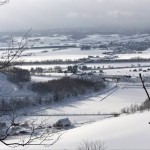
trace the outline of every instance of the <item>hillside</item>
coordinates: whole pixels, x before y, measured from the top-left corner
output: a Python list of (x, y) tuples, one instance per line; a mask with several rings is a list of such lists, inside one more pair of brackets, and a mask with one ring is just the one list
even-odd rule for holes
[[(35, 145), (34, 149), (45, 150), (51, 150), (76, 150), (79, 145), (84, 141), (88, 140), (91, 141), (95, 141), (99, 140), (105, 143), (105, 148), (106, 146), (108, 150), (120, 150), (137, 149), (135, 150), (149, 149), (149, 141), (150, 137), (149, 130), (150, 127), (149, 122), (150, 112), (146, 112), (142, 113), (139, 113), (130, 115), (120, 116), (121, 117), (107, 119), (93, 123), (80, 127), (66, 131), (64, 133), (56, 144), (50, 147), (36, 146)], [(23, 150), (29, 150), (34, 148), (31, 146), (29, 146), (25, 148), (19, 147), (14, 149)], [(1, 144), (3, 150), (6, 149), (11, 149)]]
[(62, 149), (75, 149), (82, 141), (89, 140), (89, 141), (100, 140), (104, 142), (106, 147), (110, 150), (118, 150), (123, 149), (121, 150), (132, 149), (140, 150), (143, 149), (149, 149), (149, 142), (150, 136), (149, 132), (150, 126), (148, 122), (149, 122), (150, 112), (146, 112), (142, 113), (139, 113), (131, 115), (118, 117), (119, 118), (114, 118), (108, 119), (83, 126), (82, 127), (71, 130), (70, 130), (63, 135), (60, 141), (53, 146), (52, 149)]

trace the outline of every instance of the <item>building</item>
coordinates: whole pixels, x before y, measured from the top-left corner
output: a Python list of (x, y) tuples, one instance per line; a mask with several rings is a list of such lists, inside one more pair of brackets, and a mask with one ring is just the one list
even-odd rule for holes
[(59, 119), (54, 125), (54, 127), (63, 128), (72, 126), (71, 125), (71, 121), (67, 118), (63, 118), (65, 119)]

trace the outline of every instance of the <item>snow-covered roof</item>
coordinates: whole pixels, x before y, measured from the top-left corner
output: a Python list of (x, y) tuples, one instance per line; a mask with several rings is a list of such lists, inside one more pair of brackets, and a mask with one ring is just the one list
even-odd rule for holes
[(71, 125), (71, 121), (67, 118), (63, 118), (65, 119), (61, 119), (56, 122), (55, 125), (60, 124), (63, 126)]

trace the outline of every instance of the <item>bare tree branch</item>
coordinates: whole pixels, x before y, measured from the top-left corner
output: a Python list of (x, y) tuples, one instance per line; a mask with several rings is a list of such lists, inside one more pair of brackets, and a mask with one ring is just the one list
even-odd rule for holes
[(150, 101), (150, 97), (148, 92), (145, 86), (144, 81), (141, 74), (139, 74), (139, 76), (143, 86), (143, 88), (145, 91), (149, 101)]
[[(28, 124), (27, 124), (30, 130), (29, 133), (27, 128), (26, 130), (25, 128), (24, 133), (27, 133), (25, 137), (23, 135), (19, 135), (22, 136), (15, 142), (8, 142), (7, 140), (12, 137), (12, 139), (14, 135), (14, 131), (15, 131), (20, 128), (20, 129), (24, 129), (24, 127), (20, 124), (20, 120), (19, 122), (17, 118), (21, 116), (16, 112), (15, 103), (13, 102), (9, 108), (7, 114), (0, 116), (0, 122), (2, 125), (3, 123), (5, 128), (4, 131), (4, 136), (0, 131), (0, 142), (7, 146), (15, 148), (17, 146), (35, 145), (39, 145), (50, 146), (56, 143), (60, 138), (62, 134), (63, 133), (57, 133), (58, 134), (56, 137), (56, 133), (52, 131), (52, 129), (44, 128), (41, 129), (38, 127), (43, 126), (44, 126), (44, 122), (43, 120), (39, 126), (34, 125), (36, 120), (33, 120), (32, 123)], [(5, 54), (0, 57), (3, 59), (0, 63), (0, 70), (2, 70), (14, 65), (13, 61), (19, 59), (21, 56), (22, 52), (26, 49), (27, 49), (28, 38), (28, 34), (31, 30), (31, 29), (26, 32), (26, 33), (19, 42), (14, 40), (14, 38), (12, 38), (9, 44), (7, 50), (6, 48)], [(9, 0), (0, 0), (0, 5), (8, 4)], [(2, 122), (3, 120), (7, 120), (7, 124), (5, 127), (5, 122)], [(44, 142), (48, 141), (48, 143), (46, 143)], [(2, 129), (1, 126), (0, 129)]]
[[(24, 136), (25, 135), (20, 135), (22, 137), (19, 137), (19, 133), (18, 134), (18, 140), (15, 141), (17, 142), (7, 142), (7, 140), (10, 136), (12, 139), (14, 135), (13, 130), (18, 127), (20, 127), (22, 129), (24, 129), (23, 125), (21, 126), (21, 124), (17, 126), (14, 126), (17, 121), (18, 114), (15, 114), (16, 111), (15, 110), (11, 110), (7, 115), (8, 116), (10, 115), (9, 121), (11, 122), (9, 126), (7, 128), (4, 136), (0, 136), (0, 143), (1, 141), (4, 145), (9, 146), (15, 148), (13, 147), (19, 146), (34, 145), (38, 145), (49, 146), (53, 145), (59, 140), (62, 135), (62, 133), (57, 132), (53, 132), (52, 129), (49, 129), (45, 127), (41, 129), (40, 130), (39, 126), (43, 125), (44, 121), (41, 121), (41, 122), (38, 126), (34, 123), (38, 120), (37, 119), (33, 120), (30, 124), (26, 124), (30, 127), (30, 132), (29, 132)], [(25, 133), (27, 130), (26, 128)], [(10, 113), (13, 112), (13, 114)]]
[(6, 52), (5, 56), (1, 56), (6, 59), (0, 63), (2, 63), (0, 67), (0, 70), (7, 68), (13, 65), (14, 65), (16, 64), (12, 63), (13, 61), (19, 59), (21, 56), (24, 50), (28, 48), (27, 46), (28, 40), (28, 36), (29, 32), (33, 29), (29, 29), (25, 34), (20, 41), (21, 42), (16, 41), (15, 42), (13, 38), (12, 38), (7, 49), (6, 48)]
[[(0, 123), (2, 123), (6, 124), (4, 131), (4, 134), (0, 132), (0, 142), (7, 146), (14, 147), (18, 146), (35, 145), (39, 145), (50, 146), (56, 143), (60, 138), (62, 134), (53, 132), (53, 130), (46, 127), (45, 124), (46, 121), (40, 121), (42, 122), (38, 125), (35, 124), (36, 120), (33, 120), (31, 123), (27, 124), (27, 128), (23, 127), (21, 123), (21, 121), (19, 121), (19, 117), (21, 117), (21, 115), (17, 113), (16, 108), (16, 101), (12, 101), (11, 105), (9, 106), (7, 105), (3, 107), (9, 107), (5, 109), (8, 111), (2, 116), (0, 118), (1, 122)], [(3, 56), (4, 60), (1, 63), (0, 70), (2, 70), (8, 68), (13, 65), (14, 65), (13, 61), (21, 57), (22, 52), (26, 49), (27, 49), (28, 38), (28, 34), (31, 30), (30, 28), (22, 38), (20, 41), (21, 42), (16, 41), (12, 38), (6, 50), (5, 56)], [(18, 140), (15, 141), (17, 142), (8, 142), (7, 140), (12, 138), (12, 140), (15, 133), (18, 136), (20, 136)], [(21, 131), (24, 132), (25, 136), (20, 134)], [(3, 85), (1, 90), (3, 90)], [(38, 128), (42, 126), (43, 128)], [(48, 142), (48, 143), (45, 142), (49, 141)]]
[(106, 148), (104, 145), (104, 143), (100, 141), (89, 141), (91, 142), (87, 141), (84, 141), (78, 148), (78, 150), (105, 150)]

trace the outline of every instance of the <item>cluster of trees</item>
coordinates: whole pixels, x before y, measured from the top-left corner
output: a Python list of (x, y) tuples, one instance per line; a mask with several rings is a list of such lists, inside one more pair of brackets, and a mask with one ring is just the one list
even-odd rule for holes
[[(12, 109), (18, 110), (22, 108), (24, 108), (30, 106), (34, 104), (34, 101), (32, 100), (28, 97), (17, 97), (19, 98), (15, 97), (17, 98), (12, 98), (8, 101), (4, 100), (6, 99), (1, 99), (0, 102), (0, 112), (5, 114), (6, 112), (12, 110)], [(13, 108), (12, 107), (13, 105)]]
[(36, 67), (35, 69), (33, 68), (30, 69), (31, 74), (39, 73), (37, 74), (42, 73), (43, 73), (43, 68), (41, 67)]
[[(56, 59), (52, 60), (39, 61), (25, 62), (24, 63), (25, 65), (29, 65), (28, 64), (30, 65), (33, 64), (31, 65), (36, 64), (59, 64), (57, 65), (62, 64), (72, 64), (79, 63), (79, 60), (74, 60), (68, 59), (64, 60), (60, 59)], [(20, 64), (18, 61), (18, 66)]]
[(121, 111), (121, 114), (132, 114), (137, 112), (138, 111), (142, 112), (146, 110), (148, 110), (149, 112), (150, 108), (150, 101), (148, 100), (144, 101), (141, 105), (133, 104), (135, 105), (132, 104), (131, 106), (123, 108)]
[(63, 71), (62, 72), (63, 68), (60, 66), (55, 66), (54, 68), (50, 67), (48, 69), (44, 69), (41, 67), (31, 68), (30, 70), (31, 74), (37, 74), (48, 73), (46, 72), (51, 73), (53, 72), (58, 73), (62, 73)]
[[(82, 95), (90, 91), (97, 91), (105, 87), (105, 86), (104, 82), (100, 81), (98, 82), (94, 82), (81, 79), (75, 79), (67, 77), (57, 80), (54, 80), (46, 82), (34, 83), (31, 85), (31, 89), (35, 92), (36, 92), (40, 95), (44, 95), (48, 93), (52, 95), (52, 100), (56, 102), (59, 101), (63, 100), (64, 98), (75, 97), (79, 95)], [(39, 101), (40, 103), (42, 102), (40, 101)]]
[(105, 144), (103, 142), (99, 141), (84, 141), (78, 148), (78, 150), (106, 150)]
[(6, 71), (5, 72), (9, 80), (14, 83), (25, 82), (29, 82), (31, 79), (30, 72), (28, 70), (14, 67), (12, 68), (11, 68)]
[(60, 66), (54, 66), (53, 68), (51, 67), (47, 68), (49, 69), (44, 69), (41, 67), (31, 68), (30, 70), (31, 74), (35, 74), (50, 73), (54, 73), (52, 72), (59, 73), (64, 73), (62, 72), (66, 73), (70, 72), (71, 73), (76, 73), (77, 71), (78, 66), (76, 65), (72, 66), (68, 66), (67, 70), (63, 71), (63, 68)]
[(125, 51), (126, 49), (129, 50), (135, 50), (142, 51), (147, 50), (150, 46), (150, 41), (144, 41), (138, 42), (134, 41), (133, 43), (133, 41), (129, 41), (129, 42), (124, 45), (123, 44)]
[(73, 74), (77, 73), (77, 70), (78, 66), (76, 65), (72, 66), (68, 66), (68, 72), (75, 73)]

